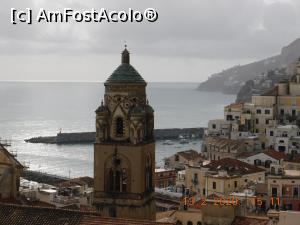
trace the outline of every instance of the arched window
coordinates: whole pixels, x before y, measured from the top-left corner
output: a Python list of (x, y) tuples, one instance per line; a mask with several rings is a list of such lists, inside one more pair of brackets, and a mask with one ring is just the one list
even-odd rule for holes
[(130, 190), (130, 165), (129, 161), (125, 158), (119, 155), (116, 154), (106, 160), (105, 165), (105, 190), (108, 192), (129, 192)]
[(188, 220), (187, 225), (193, 225), (193, 222), (189, 221)]
[(122, 118), (120, 117), (119, 116), (116, 120), (116, 135), (119, 136), (123, 136), (124, 132), (124, 123)]
[(125, 168), (121, 170), (119, 169), (115, 169), (111, 168), (109, 171), (107, 179), (108, 183), (107, 187), (107, 191), (112, 192), (125, 192), (127, 191), (128, 181), (128, 176), (127, 171)]

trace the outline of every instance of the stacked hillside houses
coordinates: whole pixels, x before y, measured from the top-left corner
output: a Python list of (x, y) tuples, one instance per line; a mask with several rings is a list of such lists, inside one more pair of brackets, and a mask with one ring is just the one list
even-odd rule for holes
[[(259, 151), (267, 149), (272, 149), (289, 154), (300, 153), (300, 69), (300, 58), (296, 68), (296, 74), (289, 79), (279, 82), (271, 89), (266, 91), (260, 95), (253, 95), (250, 103), (243, 102), (230, 104), (224, 108), (224, 118), (209, 121), (208, 128), (205, 133), (206, 138), (203, 146), (203, 150), (208, 157), (213, 153), (221, 151), (223, 147), (217, 147), (211, 144), (211, 138), (214, 137), (214, 143), (224, 139), (235, 140), (244, 145), (243, 151)], [(237, 145), (233, 141), (231, 145)], [(227, 147), (229, 153), (230, 152), (229, 147)]]
[[(243, 211), (260, 212), (266, 212), (272, 208), (276, 210), (289, 210), (300, 211), (300, 115), (300, 57), (294, 75), (289, 78), (279, 82), (272, 88), (259, 95), (252, 95), (251, 102), (232, 103), (224, 108), (224, 118), (211, 120), (205, 133), (202, 148), (203, 155), (211, 162), (205, 165), (196, 166), (187, 166), (185, 171), (186, 185), (195, 195), (204, 196), (216, 195), (223, 198), (234, 196), (246, 205)], [(241, 197), (255, 199), (251, 204)]]

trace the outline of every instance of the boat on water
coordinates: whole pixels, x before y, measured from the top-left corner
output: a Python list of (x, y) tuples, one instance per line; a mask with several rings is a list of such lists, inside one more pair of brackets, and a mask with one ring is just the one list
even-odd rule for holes
[(175, 143), (170, 140), (165, 140), (163, 143), (163, 145), (175, 145), (173, 144)]

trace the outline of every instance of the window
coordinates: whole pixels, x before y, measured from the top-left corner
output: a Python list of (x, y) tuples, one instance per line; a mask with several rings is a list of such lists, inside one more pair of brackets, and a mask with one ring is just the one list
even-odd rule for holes
[(216, 189), (216, 182), (213, 182), (213, 189)]
[(269, 119), (265, 119), (267, 120), (265, 122), (267, 126), (269, 123)]
[(193, 222), (189, 221), (188, 220), (187, 225), (193, 225)]
[(232, 115), (227, 115), (226, 117), (227, 121), (232, 121), (233, 120)]
[(127, 175), (128, 177), (126, 169), (119, 170), (115, 170), (111, 168), (109, 171), (107, 179), (108, 180), (108, 184), (107, 187), (109, 192), (126, 192), (127, 190), (127, 181), (128, 183)]
[(254, 165), (261, 165), (261, 160), (259, 159), (255, 159), (254, 161)]
[(215, 129), (216, 129), (216, 124), (212, 124), (212, 128)]
[(237, 181), (234, 181), (234, 187), (237, 188)]
[(256, 122), (256, 124), (259, 124), (259, 119), (257, 117)]
[(265, 112), (265, 114), (270, 114), (270, 110), (268, 109), (266, 109)]
[(207, 189), (203, 188), (203, 195), (206, 195), (206, 190)]
[(265, 168), (270, 168), (270, 165), (272, 161), (270, 160), (266, 160), (265, 163)]
[(298, 187), (294, 187), (293, 190), (293, 197), (298, 197)]
[(272, 195), (273, 197), (277, 197), (277, 188), (276, 187), (272, 187)]
[(286, 148), (285, 146), (279, 146), (278, 149), (280, 152), (285, 152)]
[(257, 109), (256, 112), (257, 114), (261, 114), (261, 109)]
[(116, 120), (116, 135), (119, 136), (123, 136), (124, 132), (124, 128), (123, 119), (120, 117), (119, 116)]
[(292, 111), (292, 116), (295, 116), (296, 114), (296, 110), (294, 108)]
[(280, 114), (283, 115), (284, 115), (284, 109), (280, 109)]
[(270, 136), (273, 136), (274, 135), (274, 131), (270, 131)]
[(198, 225), (202, 225), (202, 222), (198, 221), (197, 224)]
[(259, 133), (259, 129), (256, 129), (255, 132), (258, 133)]

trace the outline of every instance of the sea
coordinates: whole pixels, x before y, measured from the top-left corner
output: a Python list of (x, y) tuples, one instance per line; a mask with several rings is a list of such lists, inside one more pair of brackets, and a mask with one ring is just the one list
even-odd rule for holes
[[(16, 155), (19, 161), (32, 170), (68, 177), (93, 176), (93, 144), (68, 144), (64, 145), (50, 144), (37, 144), (27, 143), (23, 140), (33, 137), (42, 136), (55, 136), (59, 131), (66, 132), (78, 132), (95, 131), (95, 110), (100, 104), (104, 94), (104, 83), (96, 82), (83, 83), (75, 82), (0, 82), (0, 140), (9, 140), (12, 145), (6, 148)], [(207, 127), (207, 122), (211, 119), (223, 117), (223, 107), (235, 100), (235, 96), (218, 93), (197, 91), (198, 83), (148, 83), (147, 94), (149, 101), (155, 111), (155, 128), (178, 128)], [(163, 165), (163, 159), (179, 151), (193, 149), (201, 152), (201, 139), (195, 139), (186, 144), (181, 144), (176, 140), (173, 145), (163, 145), (163, 141), (156, 141), (156, 163), (158, 167)]]

